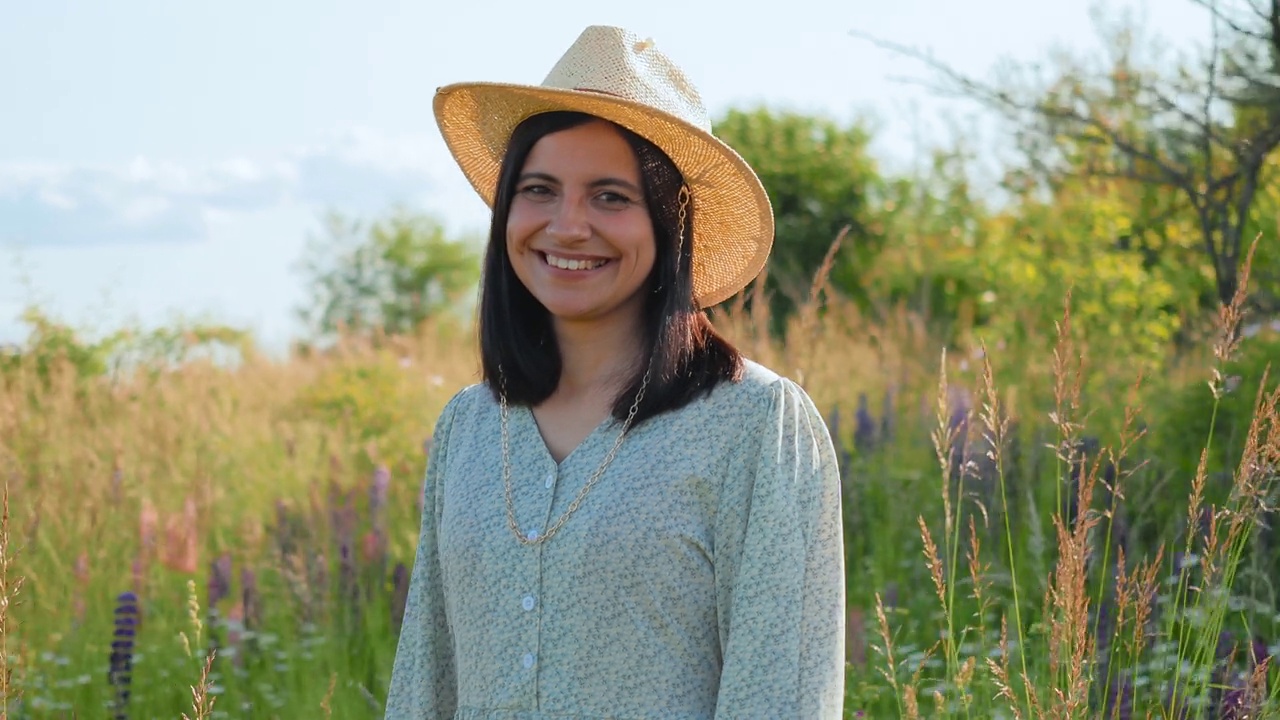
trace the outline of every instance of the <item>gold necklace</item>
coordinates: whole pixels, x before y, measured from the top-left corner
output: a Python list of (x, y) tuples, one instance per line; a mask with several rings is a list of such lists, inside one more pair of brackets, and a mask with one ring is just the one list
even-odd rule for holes
[(557, 521), (544, 534), (532, 533), (526, 535), (520, 531), (515, 516), (509, 456), (508, 413), (505, 390), (505, 381), (500, 396), (500, 408), (502, 439), (502, 452), (506, 509), (508, 526), (518, 542), (526, 546), (536, 545), (547, 541), (557, 533), (572, 514), (576, 511), (592, 488), (597, 484), (619, 449), (633, 421), (650, 379), (650, 372), (646, 371), (640, 387), (614, 444), (603, 461)]

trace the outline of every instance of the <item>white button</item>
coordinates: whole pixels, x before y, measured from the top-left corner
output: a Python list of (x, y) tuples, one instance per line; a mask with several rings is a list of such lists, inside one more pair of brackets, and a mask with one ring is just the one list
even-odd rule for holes
[(553, 486), (555, 477), (553, 473), (549, 473), (546, 477), (544, 483), (545, 487), (549, 489)]
[(532, 668), (536, 659), (532, 653), (526, 653), (522, 660), (523, 667), (526, 669)]
[(530, 611), (534, 609), (535, 603), (534, 597), (530, 595), (524, 597), (522, 601), (522, 606), (525, 611)]

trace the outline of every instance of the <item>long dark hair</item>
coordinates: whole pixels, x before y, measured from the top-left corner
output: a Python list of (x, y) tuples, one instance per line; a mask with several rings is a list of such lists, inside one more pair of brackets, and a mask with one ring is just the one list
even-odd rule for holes
[[(620, 421), (626, 418), (647, 370), (651, 379), (633, 421), (633, 427), (658, 414), (681, 407), (725, 380), (738, 380), (742, 373), (743, 355), (714, 329), (706, 313), (695, 305), (692, 289), (692, 231), (696, 209), (688, 202), (682, 247), (677, 257), (680, 196), (685, 181), (671, 159), (651, 142), (615, 124), (637, 157), (656, 244), (655, 265), (645, 285), (642, 345), (650, 362), (642, 363), (614, 402), (611, 414)], [(534, 115), (517, 126), (511, 135), (500, 171), (482, 276), (479, 323), (483, 375), (496, 399), (504, 392), (509, 403), (536, 405), (551, 395), (559, 383), (562, 360), (548, 311), (525, 287), (515, 274), (507, 252), (506, 232), (509, 210), (523, 166), (535, 143), (546, 135), (576, 127), (599, 118), (582, 113), (559, 111)]]

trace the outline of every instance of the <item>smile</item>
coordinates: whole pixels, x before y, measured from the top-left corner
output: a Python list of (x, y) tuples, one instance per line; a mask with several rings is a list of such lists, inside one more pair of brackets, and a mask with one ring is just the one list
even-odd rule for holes
[(547, 264), (558, 269), (577, 271), (594, 270), (608, 263), (609, 259), (600, 259), (582, 260), (565, 258), (544, 252), (540, 253)]

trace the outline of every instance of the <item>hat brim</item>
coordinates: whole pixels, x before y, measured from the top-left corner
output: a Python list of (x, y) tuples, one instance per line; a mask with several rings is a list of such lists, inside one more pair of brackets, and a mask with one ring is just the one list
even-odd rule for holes
[(500, 83), (461, 83), (439, 88), (433, 101), (434, 114), (447, 146), (470, 183), (491, 209), (493, 205), (502, 159), (513, 129), (528, 117), (545, 112), (565, 110), (588, 113), (627, 128), (664, 150), (682, 173), (694, 199), (695, 218), (692, 244), (694, 301), (704, 309), (728, 299), (746, 287), (762, 270), (772, 247), (775, 223), (766, 191), (753, 170), (738, 153), (708, 131), (642, 103), (600, 93)]

